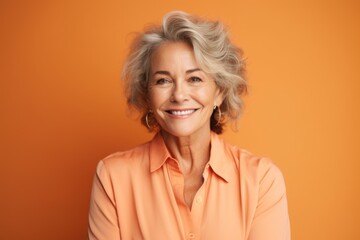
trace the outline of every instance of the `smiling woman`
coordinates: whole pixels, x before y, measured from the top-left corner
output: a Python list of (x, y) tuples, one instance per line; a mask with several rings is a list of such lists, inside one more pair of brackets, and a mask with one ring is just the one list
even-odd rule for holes
[(149, 107), (151, 112), (163, 131), (163, 137), (168, 139), (167, 135), (181, 137), (201, 135), (209, 135), (210, 118), (213, 112), (214, 106), (220, 106), (223, 97), (219, 89), (212, 78), (201, 70), (198, 65), (194, 56), (193, 50), (189, 44), (182, 42), (169, 42), (162, 45), (156, 49), (152, 55), (148, 88)]
[(146, 119), (152, 123), (148, 130), (159, 130), (157, 124), (148, 113), (150, 112), (148, 101), (148, 87), (150, 76), (152, 55), (165, 43), (187, 43), (192, 50), (192, 60), (195, 60), (198, 68), (211, 77), (222, 92), (224, 97), (223, 103), (219, 107), (214, 113), (211, 119), (211, 130), (217, 133), (222, 133), (224, 123), (228, 120), (238, 121), (242, 108), (241, 94), (245, 93), (247, 89), (247, 84), (244, 77), (245, 65), (241, 50), (233, 44), (229, 40), (227, 31), (222, 23), (204, 20), (181, 12), (174, 12), (165, 16), (161, 26), (152, 26), (134, 40), (128, 60), (125, 64), (123, 71), (123, 75), (126, 85), (126, 92), (128, 103), (131, 107), (137, 108), (142, 114), (142, 123), (147, 127)]
[(156, 26), (139, 35), (135, 40), (124, 69), (124, 79), (127, 84), (127, 96), (129, 105), (137, 108), (142, 114), (142, 123), (156, 133), (152, 141), (127, 151), (113, 154), (99, 162), (93, 186), (89, 216), (89, 239), (215, 239), (284, 240), (290, 239), (290, 234), (285, 185), (281, 172), (269, 159), (257, 157), (243, 149), (226, 144), (219, 137), (227, 120), (238, 120), (242, 108), (241, 95), (247, 88), (243, 74), (244, 66), (240, 50), (229, 41), (227, 31), (221, 23), (200, 19), (182, 12), (172, 12), (165, 16), (162, 26)]

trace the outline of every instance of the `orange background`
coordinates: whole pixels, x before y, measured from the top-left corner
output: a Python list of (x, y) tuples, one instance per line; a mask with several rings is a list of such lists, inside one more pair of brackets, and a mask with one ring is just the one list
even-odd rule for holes
[(126, 149), (148, 140), (151, 136), (138, 122), (130, 118), (125, 106), (119, 78), (121, 66), (134, 32), (139, 31), (148, 23), (158, 23), (166, 12), (177, 9), (225, 22), (231, 31), (233, 41), (244, 49), (247, 58), (250, 92), (246, 99), (246, 107), (239, 131), (234, 133), (229, 128), (223, 138), (259, 155), (269, 156), (280, 166), (286, 179), (293, 240), (319, 240), (360, 239), (360, 144), (360, 96), (360, 2), (345, 0), (302, 0), (294, 1), (220, 0), (96, 1), (47, 1), (43, 0), (25, 1), (0, 1), (1, 28), (0, 51), (0, 101), (1, 107), (0, 130), (0, 185), (0, 239), (87, 239), (87, 215), (92, 179), (98, 160), (113, 152)]

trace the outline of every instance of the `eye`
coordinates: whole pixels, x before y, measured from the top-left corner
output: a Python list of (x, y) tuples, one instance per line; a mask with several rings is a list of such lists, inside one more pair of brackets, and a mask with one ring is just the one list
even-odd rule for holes
[(196, 76), (192, 77), (188, 80), (192, 83), (197, 83), (202, 82), (202, 79), (198, 77), (194, 77)]
[(164, 85), (172, 82), (171, 81), (171, 80), (165, 78), (161, 78), (161, 79), (156, 80), (155, 84), (158, 85)]

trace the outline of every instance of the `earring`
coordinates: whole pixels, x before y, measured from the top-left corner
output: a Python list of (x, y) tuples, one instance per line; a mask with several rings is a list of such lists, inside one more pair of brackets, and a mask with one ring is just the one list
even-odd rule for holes
[(219, 106), (215, 105), (214, 107), (214, 111), (216, 108), (218, 111), (218, 119), (216, 125), (219, 126), (221, 121), (221, 118), (222, 114)]
[(151, 128), (149, 124), (148, 116), (151, 112), (152, 114), (152, 111), (151, 111), (147, 112), (147, 113), (145, 117), (146, 124), (148, 128), (148, 129), (152, 129)]

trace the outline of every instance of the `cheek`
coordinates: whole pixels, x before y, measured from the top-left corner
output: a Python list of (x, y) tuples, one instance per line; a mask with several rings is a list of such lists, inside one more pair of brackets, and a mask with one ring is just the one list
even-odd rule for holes
[(215, 100), (215, 91), (212, 89), (202, 89), (198, 91), (197, 91), (196, 95), (198, 98), (198, 100), (204, 104), (211, 105), (213, 105)]
[(162, 104), (168, 99), (166, 91), (159, 91), (153, 90), (149, 92), (149, 103), (152, 108), (156, 108), (160, 106)]

